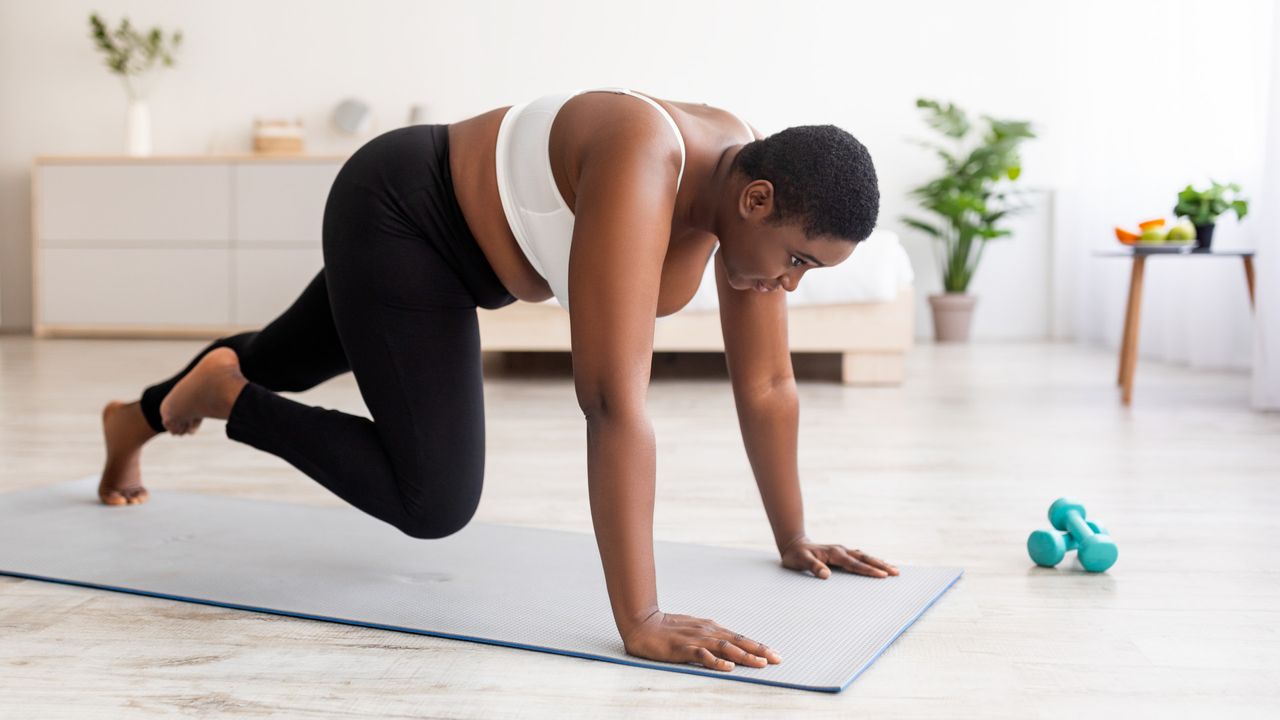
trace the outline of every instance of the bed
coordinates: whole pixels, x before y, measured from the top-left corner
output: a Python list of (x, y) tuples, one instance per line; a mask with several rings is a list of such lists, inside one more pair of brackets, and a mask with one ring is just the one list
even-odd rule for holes
[[(845, 262), (833, 267), (810, 270), (795, 291), (787, 294), (789, 343), (792, 353), (832, 353), (840, 355), (840, 380), (847, 385), (899, 385), (904, 379), (905, 352), (912, 346), (914, 331), (913, 288), (914, 272), (896, 233), (877, 229)], [(480, 310), (479, 319), (483, 350), (490, 352), (568, 352), (570, 348), (569, 314), (551, 297), (540, 303), (516, 302), (497, 311)], [(700, 287), (687, 306), (675, 314), (655, 319), (654, 352), (724, 352), (713, 264), (708, 261)]]

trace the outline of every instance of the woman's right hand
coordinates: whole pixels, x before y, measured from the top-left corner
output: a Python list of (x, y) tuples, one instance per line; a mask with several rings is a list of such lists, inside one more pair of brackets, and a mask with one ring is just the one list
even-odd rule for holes
[(634, 656), (666, 662), (693, 662), (716, 670), (731, 671), (736, 663), (759, 668), (772, 663), (780, 663), (781, 659), (775, 652), (761, 643), (725, 628), (709, 619), (677, 614), (667, 614), (659, 610), (625, 633), (622, 638), (627, 653)]

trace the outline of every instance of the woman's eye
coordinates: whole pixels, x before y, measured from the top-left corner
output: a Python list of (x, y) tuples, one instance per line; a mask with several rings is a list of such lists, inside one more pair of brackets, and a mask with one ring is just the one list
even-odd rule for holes
[(791, 267), (799, 267), (803, 265), (805, 261), (797, 256), (792, 255), (791, 257), (792, 263)]

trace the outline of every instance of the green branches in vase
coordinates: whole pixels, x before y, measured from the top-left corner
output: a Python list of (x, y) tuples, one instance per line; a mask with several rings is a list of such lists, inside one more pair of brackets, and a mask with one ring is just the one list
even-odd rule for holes
[(180, 29), (167, 36), (158, 26), (142, 33), (135, 28), (126, 16), (112, 31), (97, 13), (91, 13), (89, 20), (91, 30), (90, 35), (96, 46), (105, 56), (105, 63), (109, 70), (121, 78), (129, 100), (126, 128), (126, 141), (129, 155), (149, 155), (151, 151), (150, 132), (150, 112), (147, 102), (152, 86), (160, 68), (175, 66), (174, 57), (183, 42)]
[(94, 12), (90, 16), (91, 36), (97, 48), (105, 54), (105, 63), (112, 73), (121, 76), (130, 98), (146, 97), (147, 81), (154, 77), (159, 66), (170, 67), (175, 65), (174, 57), (182, 43), (182, 32), (178, 29), (168, 36), (157, 26), (144, 33), (138, 31), (125, 16), (115, 30), (109, 30), (102, 18)]

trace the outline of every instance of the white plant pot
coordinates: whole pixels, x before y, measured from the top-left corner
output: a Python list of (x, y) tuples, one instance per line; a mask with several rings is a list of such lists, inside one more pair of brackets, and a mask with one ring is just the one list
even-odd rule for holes
[(132, 156), (146, 156), (152, 153), (150, 112), (149, 105), (145, 99), (133, 99), (129, 101), (126, 119), (126, 143), (127, 153)]

